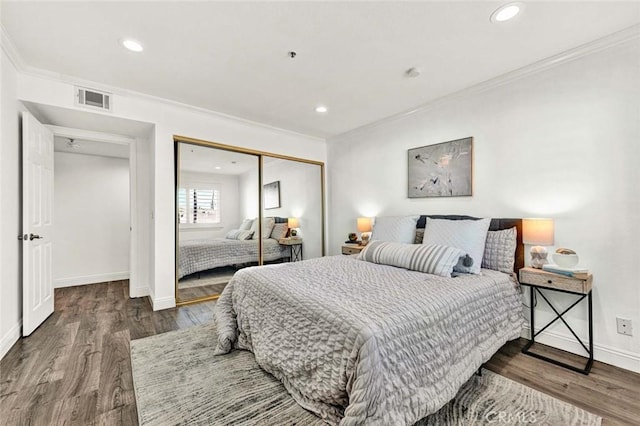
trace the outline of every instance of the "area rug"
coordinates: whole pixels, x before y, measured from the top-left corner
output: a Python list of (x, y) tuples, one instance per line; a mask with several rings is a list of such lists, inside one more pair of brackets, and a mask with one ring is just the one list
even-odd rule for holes
[[(324, 422), (298, 405), (275, 378), (261, 369), (250, 352), (238, 350), (223, 356), (213, 356), (215, 328), (212, 323), (131, 341), (131, 358), (137, 407), (140, 425), (273, 425), (322, 426)], [(601, 425), (602, 418), (484, 369), (481, 376), (475, 376), (466, 383), (455, 398), (438, 412), (418, 422), (416, 426), (439, 425), (512, 425), (516, 424), (555, 425)]]

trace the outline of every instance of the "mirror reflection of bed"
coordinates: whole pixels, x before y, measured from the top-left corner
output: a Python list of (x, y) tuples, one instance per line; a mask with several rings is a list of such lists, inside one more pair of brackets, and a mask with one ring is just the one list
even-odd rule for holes
[[(176, 241), (176, 298), (178, 303), (204, 300), (218, 296), (236, 272), (245, 267), (302, 260), (323, 255), (323, 227), (322, 168), (319, 164), (252, 153), (189, 142), (176, 142), (176, 218), (177, 224)], [(289, 226), (290, 222), (298, 234), (294, 237)], [(262, 180), (259, 179), (261, 157), (262, 161)], [(263, 210), (259, 215), (261, 193)], [(260, 243), (260, 223), (262, 232), (262, 247)]]

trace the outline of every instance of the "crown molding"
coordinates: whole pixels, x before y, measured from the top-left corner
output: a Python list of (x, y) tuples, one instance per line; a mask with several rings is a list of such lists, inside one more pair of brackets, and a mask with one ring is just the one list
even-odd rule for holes
[(326, 139), (318, 136), (306, 134), (294, 131), (228, 114), (223, 113), (173, 100), (118, 87), (51, 71), (27, 65), (22, 72), (23, 74), (58, 82), (106, 91), (115, 95), (146, 100), (151, 102), (158, 103), (186, 110), (206, 116), (213, 116), (217, 118), (222, 118), (240, 123), (273, 131), (310, 139), (324, 143)]
[(328, 138), (328, 142), (337, 139), (348, 138), (369, 131), (380, 126), (389, 124), (398, 121), (415, 114), (431, 110), (458, 99), (482, 93), (555, 67), (604, 50), (609, 49), (629, 41), (640, 38), (640, 23), (599, 39), (592, 41), (558, 54), (496, 77), (428, 102), (418, 107), (396, 114), (387, 117)]
[(10, 60), (14, 66), (19, 72), (23, 72), (26, 67), (25, 63), (11, 39), (2, 25), (0, 23), (0, 42), (2, 49), (7, 55)]

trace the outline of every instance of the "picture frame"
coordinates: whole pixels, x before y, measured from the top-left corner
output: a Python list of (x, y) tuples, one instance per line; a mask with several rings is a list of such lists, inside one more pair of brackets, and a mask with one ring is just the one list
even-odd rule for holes
[(408, 149), (408, 198), (454, 197), (473, 196), (473, 136), (415, 148)]
[(263, 185), (263, 197), (264, 209), (275, 209), (281, 207), (280, 202), (280, 181), (276, 181)]

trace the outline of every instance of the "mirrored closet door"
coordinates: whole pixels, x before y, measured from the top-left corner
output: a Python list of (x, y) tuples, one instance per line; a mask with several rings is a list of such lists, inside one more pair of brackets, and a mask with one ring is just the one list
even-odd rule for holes
[(322, 163), (271, 154), (203, 141), (176, 137), (175, 146), (176, 170), (176, 303), (181, 304), (217, 298), (234, 274), (244, 267), (300, 261), (324, 255), (324, 167)]

